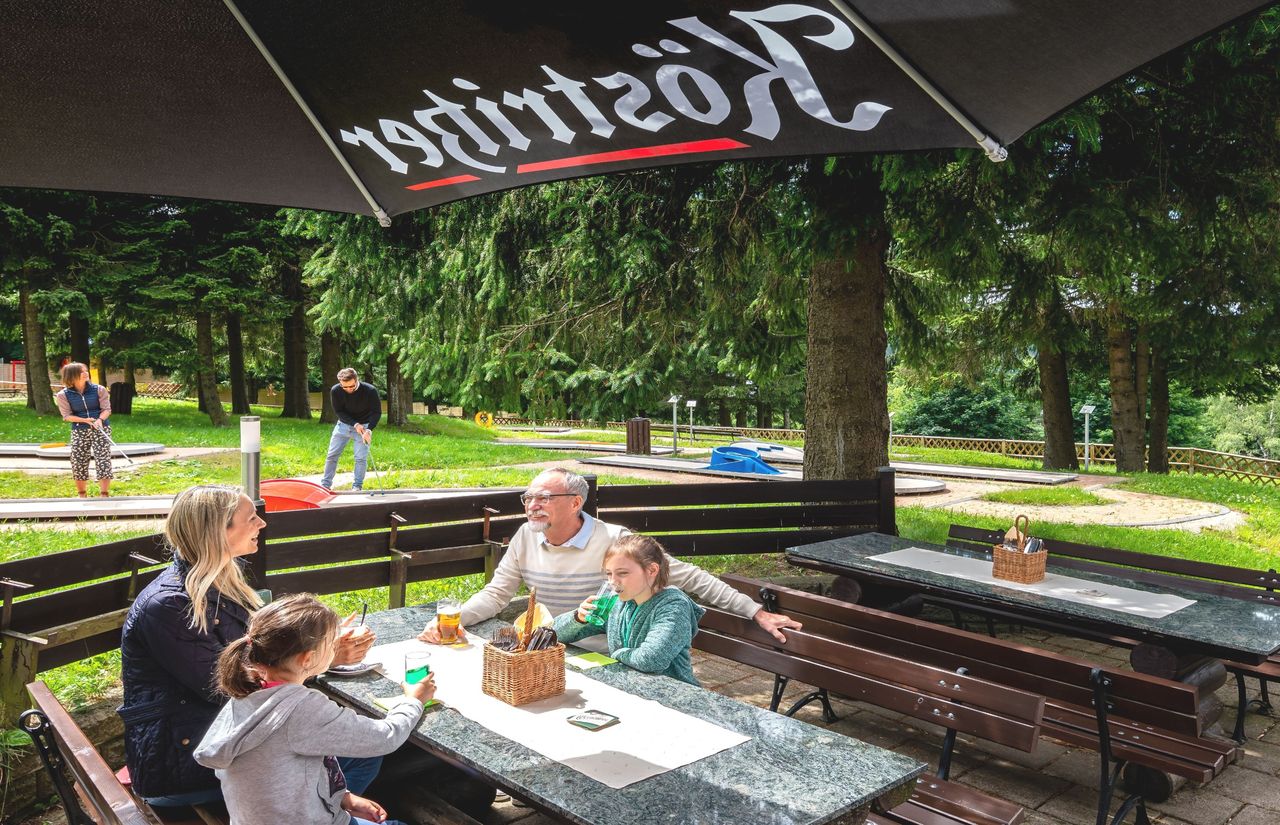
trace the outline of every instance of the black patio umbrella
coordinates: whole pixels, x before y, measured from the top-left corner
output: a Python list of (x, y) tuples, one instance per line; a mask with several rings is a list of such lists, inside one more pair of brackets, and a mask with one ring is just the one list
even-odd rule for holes
[(701, 160), (978, 146), (998, 160), (1006, 144), (1100, 86), (1175, 47), (1271, 3), (1254, 0), (763, 0), (638, 3), (405, 0), (8, 0), (0, 11), (0, 185), (146, 193), (241, 201), (389, 216), (485, 192), (569, 177)]

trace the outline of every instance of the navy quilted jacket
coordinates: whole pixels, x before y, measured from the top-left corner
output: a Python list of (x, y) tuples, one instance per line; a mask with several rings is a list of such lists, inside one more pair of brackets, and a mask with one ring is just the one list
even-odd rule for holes
[(182, 794), (218, 787), (213, 771), (196, 763), (192, 755), (225, 699), (214, 688), (217, 657), (230, 642), (246, 634), (249, 615), (245, 608), (211, 590), (206, 601), (209, 631), (202, 634), (190, 626), (191, 601), (183, 586), (187, 566), (179, 558), (144, 589), (132, 605), (124, 625), (121, 645), (124, 704), (118, 709), (125, 726), (125, 755), (135, 793), (149, 797)]

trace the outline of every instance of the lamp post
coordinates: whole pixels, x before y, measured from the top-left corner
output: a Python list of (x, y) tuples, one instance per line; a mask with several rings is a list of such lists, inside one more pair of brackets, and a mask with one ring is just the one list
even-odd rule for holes
[(693, 399), (686, 400), (686, 406), (689, 413), (690, 435), (690, 444), (692, 445), (694, 438), (694, 411), (697, 406), (697, 401)]
[(1090, 442), (1090, 415), (1096, 411), (1095, 405), (1082, 405), (1079, 412), (1084, 416), (1084, 468), (1086, 472), (1089, 470), (1091, 453)]
[(245, 494), (257, 505), (261, 505), (260, 492), (261, 439), (260, 432), (260, 416), (241, 416), (240, 421), (240, 443), (242, 474), (242, 486)]
[(667, 402), (672, 405), (673, 435), (673, 446), (672, 455), (678, 455), (678, 404), (681, 399), (679, 395), (672, 394)]

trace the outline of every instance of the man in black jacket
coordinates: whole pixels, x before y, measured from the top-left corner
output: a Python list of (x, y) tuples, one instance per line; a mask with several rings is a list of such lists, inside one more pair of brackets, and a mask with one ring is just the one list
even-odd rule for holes
[(325, 464), (322, 486), (331, 489), (339, 458), (349, 441), (353, 442), (354, 464), (353, 490), (361, 490), (366, 472), (372, 434), (381, 416), (381, 401), (377, 390), (370, 384), (358, 380), (356, 371), (348, 366), (337, 373), (338, 383), (332, 386), (330, 391), (333, 407), (339, 420), (332, 433)]

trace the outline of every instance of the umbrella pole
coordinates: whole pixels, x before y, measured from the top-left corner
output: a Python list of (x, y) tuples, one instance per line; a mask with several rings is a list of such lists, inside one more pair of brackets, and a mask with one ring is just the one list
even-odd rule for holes
[(923, 91), (928, 95), (967, 132), (971, 135), (992, 161), (999, 162), (1007, 159), (1007, 149), (965, 114), (939, 89), (924, 75), (904, 57), (859, 14), (843, 0), (831, 0), (833, 6), (888, 57)]

